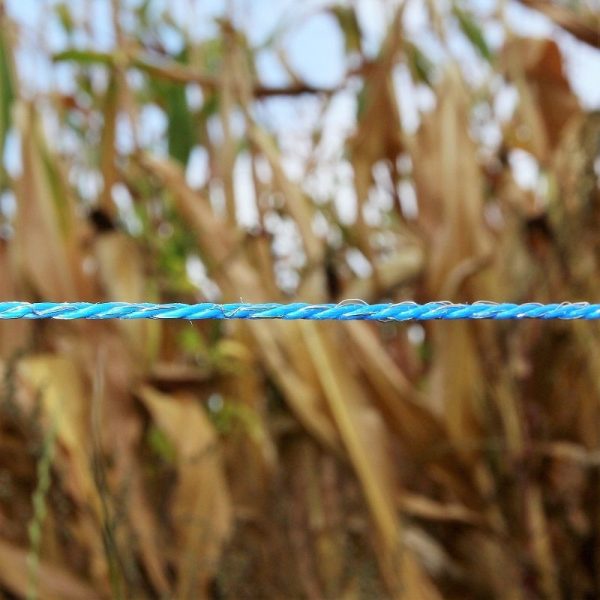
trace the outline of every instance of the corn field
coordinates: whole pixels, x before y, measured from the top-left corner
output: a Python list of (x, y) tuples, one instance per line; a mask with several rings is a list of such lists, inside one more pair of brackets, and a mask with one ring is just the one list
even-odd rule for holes
[[(0, 301), (309, 302), (432, 300), (535, 302), (600, 300), (600, 117), (574, 91), (561, 39), (597, 54), (600, 48), (600, 10), (594, 1), (368, 1), (386, 16), (375, 44), (355, 3), (322, 4), (294, 12), (259, 43), (245, 24), (244, 2), (227, 2), (204, 36), (191, 32), (199, 2), (122, 1), (36, 2), (30, 26), (17, 16), (17, 1), (0, 2)], [(575, 322), (430, 322), (423, 324), (293, 322), (15, 321), (0, 324), (0, 592), (5, 598), (424, 599), (590, 599), (600, 597), (600, 324)], [(345, 74), (332, 86), (315, 83), (287, 53), (288, 41), (312, 19), (322, 19), (338, 36)], [(547, 23), (549, 35), (526, 35), (513, 27), (510, 12)], [(265, 76), (265, 56), (278, 67), (279, 84)], [(99, 32), (99, 10), (107, 15), (108, 34)], [(518, 175), (523, 162), (530, 166), (530, 184)], [(409, 25), (418, 8), (422, 36)]]

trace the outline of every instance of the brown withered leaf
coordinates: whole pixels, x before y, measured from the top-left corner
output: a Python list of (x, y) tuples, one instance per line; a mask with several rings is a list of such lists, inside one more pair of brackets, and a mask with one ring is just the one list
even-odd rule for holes
[(364, 85), (359, 100), (358, 128), (348, 143), (351, 158), (355, 171), (357, 191), (361, 202), (366, 201), (368, 188), (372, 180), (371, 169), (376, 162), (383, 159), (395, 160), (402, 149), (402, 130), (397, 99), (395, 94), (392, 75), (398, 54), (401, 50), (403, 6), (397, 9), (387, 36), (382, 45), (379, 58), (365, 69)]
[[(427, 291), (431, 299), (447, 299), (463, 302), (472, 299), (496, 299), (499, 295), (499, 280), (485, 270), (492, 247), (492, 240), (483, 218), (483, 183), (474, 142), (468, 135), (471, 99), (458, 69), (451, 65), (439, 89), (439, 102), (435, 111), (428, 116), (417, 136), (414, 146), (415, 182), (431, 238), (430, 260), (427, 269)], [(432, 392), (429, 396), (433, 409), (444, 414), (448, 432), (457, 445), (465, 448), (480, 436), (479, 424), (481, 417), (482, 369), (480, 356), (476, 342), (476, 329), (467, 323), (431, 324), (433, 345)], [(437, 217), (428, 217), (437, 211)]]
[(213, 428), (194, 397), (186, 396), (168, 396), (148, 386), (143, 386), (139, 391), (140, 398), (150, 412), (158, 427), (164, 431), (176, 450), (177, 483), (172, 502), (173, 527), (176, 533), (176, 542), (173, 549), (178, 577), (176, 598), (194, 598), (209, 597), (208, 585), (215, 574), (223, 547), (230, 534), (232, 525), (232, 508), (219, 450), (218, 440)]
[(18, 203), (15, 230), (16, 257), (22, 270), (21, 277), (46, 301), (82, 301), (90, 296), (82, 271), (82, 262), (78, 246), (78, 225), (70, 192), (66, 183), (67, 179), (60, 166), (56, 157), (46, 143), (35, 106), (31, 104), (21, 104), (16, 111), (16, 121), (22, 140), (22, 173), (15, 188)]
[(18, 363), (18, 374), (24, 390), (28, 392), (27, 397), (23, 398), (23, 408), (29, 412), (34, 408), (34, 401), (38, 394), (46, 427), (55, 429), (57, 447), (55, 462), (65, 488), (81, 510), (81, 516), (73, 528), (84, 537), (83, 542), (91, 554), (93, 577), (105, 583), (108, 574), (101, 534), (97, 525), (102, 522), (101, 500), (98, 495), (90, 466), (89, 395), (85, 393), (80, 374), (74, 363), (64, 356), (50, 354), (41, 354), (26, 358)]
[[(221, 265), (231, 258), (231, 254), (235, 250), (241, 236), (234, 229), (227, 227), (226, 223), (213, 214), (207, 199), (187, 185), (182, 169), (174, 161), (165, 159), (147, 153), (143, 153), (138, 156), (139, 162), (147, 173), (156, 176), (161, 182), (173, 195), (178, 211), (194, 230), (198, 237), (199, 244), (204, 253), (212, 260), (214, 265)], [(255, 284), (250, 278), (249, 285)], [(248, 274), (243, 278), (248, 282)]]
[[(213, 214), (207, 201), (187, 185), (181, 169), (173, 162), (142, 153), (140, 160), (145, 169), (159, 178), (172, 192), (178, 210), (194, 230), (199, 246), (208, 258), (208, 263), (220, 266), (212, 273), (227, 299), (242, 298), (249, 302), (263, 302), (266, 296), (259, 276), (242, 253), (238, 252), (239, 235)], [(303, 378), (295, 365), (310, 365), (298, 331), (298, 323), (247, 323), (256, 344), (255, 349), (260, 355), (271, 378), (283, 392), (290, 405), (302, 423), (322, 441), (332, 448), (339, 448), (339, 438), (327, 414), (327, 410), (313, 382), (314, 377)]]
[(462, 557), (462, 563), (471, 575), (469, 584), (479, 590), (484, 597), (493, 597), (502, 600), (525, 600), (531, 595), (523, 589), (519, 580), (519, 567), (518, 560), (503, 541), (499, 541), (474, 529), (459, 539), (456, 554)]
[(431, 499), (427, 497), (402, 491), (399, 498), (399, 503), (401, 508), (406, 514), (426, 520), (439, 521), (453, 521), (475, 525), (482, 525), (482, 516), (476, 511), (472, 510), (461, 504), (456, 503), (450, 504), (444, 504)]
[(100, 168), (103, 180), (103, 188), (99, 200), (100, 207), (106, 214), (114, 217), (116, 213), (116, 207), (112, 199), (112, 189), (118, 178), (116, 163), (117, 154), (115, 145), (116, 139), (116, 124), (119, 106), (119, 95), (118, 80), (113, 71), (110, 76), (104, 99), (103, 111), (104, 121), (100, 146)]
[[(39, 597), (50, 600), (92, 600), (104, 598), (90, 583), (86, 582), (63, 568), (41, 560), (38, 573), (38, 593)], [(3, 586), (19, 597), (24, 598), (30, 593), (29, 582), (29, 574), (28, 551), (0, 540), (0, 581)]]
[(385, 351), (374, 331), (365, 323), (347, 323), (350, 344), (357, 355), (358, 363), (377, 393), (375, 401), (380, 404), (382, 410), (389, 418), (388, 422), (391, 429), (395, 431), (407, 445), (408, 451), (423, 456), (434, 443), (442, 443), (445, 435), (444, 428), (436, 416), (422, 403), (423, 399), (418, 399), (418, 394), (410, 382)]
[(60, 356), (48, 354), (32, 356), (19, 362), (18, 371), (23, 382), (33, 394), (39, 393), (41, 403), (48, 427), (55, 426), (57, 443), (65, 450), (65, 457), (69, 463), (70, 475), (69, 479), (72, 490), (82, 503), (89, 502), (96, 506), (97, 499), (89, 467), (89, 439), (88, 426), (89, 420), (88, 403), (82, 401), (88, 395), (84, 393), (80, 375), (72, 361)]
[[(57, 355), (38, 355), (19, 362), (19, 374), (33, 394), (39, 391), (44, 415), (49, 427), (56, 426), (56, 439), (62, 452), (57, 453), (57, 466), (66, 488), (81, 510), (80, 522), (75, 528), (91, 555), (90, 565), (94, 579), (104, 585), (108, 580), (108, 567), (100, 525), (114, 518), (110, 486), (100, 489), (92, 468), (93, 460), (102, 450), (91, 445), (97, 434), (91, 427), (102, 425), (93, 421), (91, 411), (92, 394), (84, 390), (82, 377), (76, 360)], [(153, 534), (158, 529), (155, 520), (142, 494), (139, 467), (133, 455), (133, 445), (136, 441), (137, 421), (131, 412), (127, 399), (109, 378), (111, 404), (105, 414), (102, 432), (109, 440), (103, 445), (113, 451), (115, 467), (113, 474), (114, 488), (122, 487), (127, 480), (128, 494), (123, 505), (130, 519), (131, 527), (140, 541), (139, 550), (151, 581), (160, 593), (166, 593), (168, 586)], [(116, 533), (120, 547), (132, 549), (130, 540), (124, 539), (127, 530), (121, 526)], [(95, 336), (92, 340), (102, 348), (110, 338)], [(112, 346), (111, 358), (118, 358), (118, 346)], [(85, 347), (91, 346), (88, 339), (79, 358), (85, 358)]]
[(358, 114), (356, 131), (348, 141), (347, 146), (354, 173), (354, 183), (358, 204), (356, 221), (354, 228), (358, 246), (373, 267), (372, 283), (375, 288), (382, 287), (375, 257), (371, 242), (370, 228), (366, 222), (363, 209), (369, 197), (369, 191), (373, 181), (373, 167), (380, 161), (388, 161), (393, 164), (403, 148), (402, 131), (398, 104), (393, 81), (393, 71), (396, 65), (396, 59), (401, 48), (403, 3), (396, 10), (387, 35), (384, 41), (377, 61), (370, 63), (366, 69), (363, 88), (358, 97)]
[(591, 46), (596, 48), (600, 48), (600, 17), (598, 13), (598, 5), (594, 10), (593, 2), (589, 2), (589, 6), (586, 7), (587, 2), (577, 3), (573, 3), (571, 7), (567, 6), (563, 6), (557, 2), (549, 0), (518, 0), (523, 4), (542, 13), (549, 18), (557, 25), (570, 33), (578, 39)]
[[(429, 205), (429, 210), (437, 210), (441, 221), (431, 241), (431, 260), (428, 271), (429, 289), (438, 298), (467, 300), (465, 281), (454, 277), (466, 262), (488, 256), (491, 251), (491, 241), (483, 219), (483, 183), (474, 143), (469, 134), (471, 100), (457, 68), (450, 67), (439, 89), (440, 99), (439, 105), (424, 125), (425, 137), (429, 140), (431, 128), (436, 132), (437, 142), (432, 149), (429, 143), (420, 146), (421, 131), (417, 135), (415, 164), (419, 163), (427, 151), (431, 153), (428, 161), (431, 171), (416, 174), (417, 191), (424, 205)], [(424, 182), (425, 177), (432, 179), (434, 173), (437, 180), (436, 188)], [(491, 300), (489, 291), (477, 297)]]
[[(15, 268), (14, 246), (4, 241), (0, 241), (0, 301), (14, 301), (15, 298), (25, 298), (25, 294), (21, 291), (20, 282), (13, 275)], [(29, 336), (31, 332), (33, 323), (23, 320), (17, 320), (4, 324), (4, 333), (0, 338), (0, 356), (3, 358), (10, 358), (14, 353), (24, 349), (29, 340)]]
[(562, 598), (558, 579), (556, 575), (557, 571), (546, 512), (543, 505), (542, 491), (538, 485), (529, 485), (525, 491), (525, 508), (530, 529), (529, 533), (532, 547), (532, 553), (537, 568), (540, 581), (539, 587), (545, 598), (552, 600)]
[[(150, 581), (158, 593), (167, 594), (170, 588), (166, 575), (166, 562), (159, 548), (159, 524), (149, 499), (144, 493), (142, 482), (142, 468), (137, 453), (143, 431), (138, 405), (132, 393), (143, 371), (143, 367), (118, 332), (102, 323), (87, 322), (84, 335), (65, 336), (61, 341), (62, 350), (74, 359), (93, 384), (90, 402), (90, 425), (91, 451), (94, 462), (94, 482), (103, 501), (102, 521), (105, 527), (111, 527), (114, 535), (114, 553), (131, 561), (138, 553)], [(119, 515), (118, 527), (115, 515)]]
[(562, 138), (564, 127), (576, 115), (580, 114), (581, 108), (578, 100), (571, 88), (565, 73), (562, 56), (558, 45), (553, 39), (513, 38), (503, 47), (501, 61), (508, 77), (515, 82), (520, 95), (515, 133), (509, 133), (509, 142), (532, 152), (539, 160), (547, 161)]
[(352, 376), (346, 361), (341, 361), (335, 351), (333, 329), (309, 321), (301, 323), (301, 330), (318, 374), (322, 389), (342, 441), (355, 470), (370, 508), (377, 531), (381, 552), (378, 556), (381, 569), (391, 593), (400, 598), (439, 598), (438, 592), (410, 550), (403, 545), (401, 524), (395, 510), (394, 490), (397, 486), (386, 440), (388, 434), (380, 415), (364, 401), (364, 396), (357, 382)]
[[(98, 265), (98, 274), (106, 296), (112, 300), (124, 302), (151, 302), (156, 300), (154, 286), (149, 282), (144, 269), (144, 262), (137, 244), (121, 232), (116, 231), (100, 234), (93, 245)], [(148, 364), (155, 358), (160, 340), (160, 322), (149, 320), (128, 321), (119, 321), (118, 326), (125, 334), (133, 351)]]

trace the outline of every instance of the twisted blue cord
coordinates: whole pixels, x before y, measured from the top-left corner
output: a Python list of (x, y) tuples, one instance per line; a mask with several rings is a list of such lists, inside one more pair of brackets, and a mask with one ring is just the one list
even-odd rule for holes
[(533, 319), (574, 319), (593, 320), (600, 319), (600, 304), (590, 304), (585, 302), (553, 304), (527, 303), (523, 304), (480, 302), (469, 304), (461, 304), (446, 302), (434, 302), (419, 304), (409, 301), (391, 304), (368, 304), (357, 301), (347, 301), (337, 304), (278, 303), (256, 304), (243, 303), (227, 304), (202, 303), (198, 304), (164, 304), (113, 302), (99, 303), (74, 302), (54, 303), (0, 302), (0, 320), (17, 319), (182, 319), (186, 320), (231, 319), (335, 320), (404, 321), (483, 319), (508, 320)]

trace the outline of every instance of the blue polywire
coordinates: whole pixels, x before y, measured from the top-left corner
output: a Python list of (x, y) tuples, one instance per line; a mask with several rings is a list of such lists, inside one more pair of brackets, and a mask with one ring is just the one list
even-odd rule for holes
[(348, 300), (337, 304), (280, 303), (184, 304), (176, 303), (168, 304), (113, 302), (98, 303), (76, 302), (57, 303), (0, 302), (0, 320), (21, 319), (57, 319), (64, 320), (87, 319), (91, 320), (110, 319), (171, 319), (198, 320), (217, 319), (222, 320), (241, 319), (250, 320), (271, 319), (294, 320), (333, 320), (344, 321), (357, 320), (402, 322), (407, 321), (491, 319), (499, 320), (544, 319), (569, 319), (592, 320), (600, 319), (600, 304), (591, 304), (586, 302), (545, 304), (537, 303), (514, 304), (510, 303), (477, 302), (470, 304), (443, 302), (432, 302), (421, 304), (410, 301), (395, 303), (367, 304), (361, 301)]

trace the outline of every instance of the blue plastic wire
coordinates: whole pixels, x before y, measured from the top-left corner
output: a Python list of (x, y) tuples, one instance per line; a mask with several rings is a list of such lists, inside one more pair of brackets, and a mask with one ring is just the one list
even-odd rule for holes
[(508, 320), (535, 319), (572, 319), (593, 320), (600, 319), (600, 304), (590, 304), (585, 302), (552, 304), (528, 303), (523, 304), (480, 302), (465, 304), (445, 302), (433, 302), (422, 304), (409, 301), (397, 303), (369, 304), (359, 301), (349, 300), (338, 304), (278, 303), (255, 304), (251, 303), (217, 304), (211, 303), (189, 304), (162, 304), (115, 302), (97, 303), (75, 302), (54, 303), (0, 302), (0, 320), (19, 319), (58, 319), (63, 320), (86, 319), (171, 319), (197, 320), (216, 319), (222, 320), (239, 319), (255, 320), (264, 319), (301, 320), (358, 320), (402, 322), (408, 321), (481, 319)]

